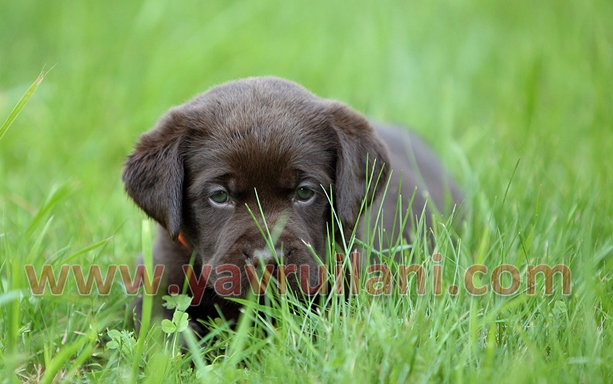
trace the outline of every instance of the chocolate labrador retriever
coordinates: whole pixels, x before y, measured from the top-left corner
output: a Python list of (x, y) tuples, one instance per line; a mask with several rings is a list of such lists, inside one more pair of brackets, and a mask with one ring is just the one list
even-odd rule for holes
[[(195, 252), (194, 271), (203, 271), (198, 281), (199, 292), (190, 284), (194, 301), (189, 311), (193, 319), (223, 316), (227, 319), (237, 319), (239, 306), (224, 297), (245, 297), (251, 289), (249, 272), (264, 267), (295, 266), (285, 271), (301, 277), (288, 280), (290, 288), (296, 290), (320, 285), (320, 277), (316, 271), (326, 252), (328, 234), (334, 229), (333, 238), (347, 240), (358, 223), (363, 204), (381, 200), (382, 191), (387, 190), (383, 203), (385, 238), (376, 240), (379, 248), (399, 234), (392, 233), (399, 194), (404, 212), (408, 210), (410, 219), (402, 235), (410, 241), (412, 224), (424, 211), (427, 223), (432, 212), (446, 211), (463, 200), (455, 181), (447, 176), (433, 152), (415, 135), (396, 128), (376, 125), (344, 104), (319, 98), (295, 83), (278, 78), (264, 77), (239, 80), (217, 86), (168, 112), (151, 131), (143, 134), (125, 165), (123, 179), (127, 193), (160, 227), (154, 247), (154, 263), (166, 266), (161, 292), (178, 291), (185, 281), (185, 265), (189, 264), (191, 255)], [(266, 234), (266, 228), (272, 232), (277, 228), (276, 244)], [(193, 320), (194, 329), (203, 331)]]

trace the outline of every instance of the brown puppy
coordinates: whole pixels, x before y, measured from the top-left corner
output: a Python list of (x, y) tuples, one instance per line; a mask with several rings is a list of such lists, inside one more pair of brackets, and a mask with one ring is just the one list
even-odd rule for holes
[[(376, 129), (361, 115), (341, 103), (319, 98), (292, 82), (272, 77), (239, 80), (220, 85), (169, 111), (152, 130), (143, 135), (127, 161), (123, 175), (126, 191), (139, 206), (162, 226), (154, 247), (154, 263), (166, 266), (162, 293), (182, 287), (186, 276), (181, 266), (188, 264), (193, 251), (197, 254), (194, 269), (206, 271), (206, 285), (201, 292), (191, 292), (198, 300), (189, 310), (192, 319), (220, 316), (216, 305), (226, 319), (236, 319), (239, 306), (223, 297), (245, 297), (251, 288), (245, 269), (280, 264), (297, 266), (296, 272), (309, 271), (303, 279), (311, 288), (319, 284), (318, 262), (312, 251), (323, 260), (326, 250), (326, 236), (333, 224), (333, 209), (346, 235), (356, 227), (362, 202), (381, 195), (389, 178), (390, 185), (384, 205), (384, 227), (391, 229), (399, 190), (402, 194), (405, 211), (416, 188), (412, 206), (411, 220), (434, 207), (445, 209), (461, 202), (461, 195), (453, 180), (446, 176), (437, 158), (427, 146), (415, 136), (392, 128), (380, 127)], [(254, 214), (261, 229), (265, 224), (260, 214), (260, 209), (270, 230), (278, 223), (282, 229), (274, 247), (266, 242), (253, 218)], [(291, 289), (302, 289), (299, 279), (287, 279)], [(374, 175), (378, 183), (368, 181), (369, 175)], [(409, 238), (409, 224), (403, 236)]]

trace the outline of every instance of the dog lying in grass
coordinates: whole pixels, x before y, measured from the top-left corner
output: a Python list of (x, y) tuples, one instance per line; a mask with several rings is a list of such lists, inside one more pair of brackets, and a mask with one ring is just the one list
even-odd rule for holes
[[(226, 319), (237, 319), (240, 306), (226, 297), (245, 298), (250, 291), (250, 271), (267, 268), (272, 272), (283, 266), (294, 265), (294, 269), (286, 269), (289, 288), (296, 292), (305, 286), (314, 287), (321, 283), (317, 270), (327, 251), (327, 239), (348, 240), (356, 227), (365, 205), (378, 205), (384, 190), (382, 225), (386, 233), (375, 242), (382, 248), (399, 235), (411, 240), (411, 229), (422, 214), (429, 226), (431, 213), (441, 210), (450, 213), (450, 208), (461, 203), (462, 196), (456, 184), (444, 171), (435, 154), (415, 135), (397, 128), (377, 125), (342, 103), (317, 97), (297, 84), (279, 78), (264, 77), (239, 80), (217, 86), (168, 112), (151, 131), (143, 134), (126, 162), (123, 177), (127, 193), (144, 212), (159, 223), (159, 233), (153, 249), (154, 264), (163, 264), (165, 269), (161, 290), (165, 295), (170, 291), (178, 292), (185, 283), (185, 268), (194, 253), (193, 271), (208, 271), (200, 292), (190, 292), (199, 299), (188, 311), (192, 327), (200, 333), (204, 332), (197, 320), (222, 316)], [(398, 233), (397, 203), (400, 195), (403, 209), (399, 216), (409, 218), (402, 233)], [(141, 305), (137, 302), (136, 310), (138, 319)], [(164, 309), (167, 318), (171, 312)]]

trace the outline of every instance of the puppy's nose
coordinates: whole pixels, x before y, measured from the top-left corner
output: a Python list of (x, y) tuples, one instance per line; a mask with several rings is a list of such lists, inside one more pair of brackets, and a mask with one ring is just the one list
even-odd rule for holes
[(258, 249), (254, 250), (251, 259), (252, 264), (255, 266), (276, 265), (283, 257), (283, 251), (280, 249), (275, 249), (276, 257), (274, 253), (268, 248)]

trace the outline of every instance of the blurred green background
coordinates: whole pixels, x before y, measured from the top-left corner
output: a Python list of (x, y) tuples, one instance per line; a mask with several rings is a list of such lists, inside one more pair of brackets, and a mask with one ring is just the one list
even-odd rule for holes
[[(569, 327), (587, 327), (577, 343), (569, 335), (555, 362), (564, 363), (574, 347), (585, 348), (606, 361), (610, 356), (610, 318), (602, 314), (613, 309), (611, 270), (613, 219), (613, 1), (589, 0), (322, 1), (80, 1), (0, 0), (0, 121), (5, 117), (41, 71), (50, 71), (32, 99), (0, 143), (0, 252), (39, 265), (111, 237), (107, 245), (80, 257), (82, 263), (132, 263), (139, 250), (142, 213), (126, 198), (120, 178), (122, 163), (140, 134), (150, 128), (169, 107), (179, 104), (214, 85), (242, 77), (272, 74), (296, 81), (322, 97), (339, 99), (373, 118), (410, 125), (431, 144), (466, 191), (469, 214), (463, 233), (464, 258), (487, 255), (497, 262), (522, 264), (526, 261), (571, 262), (580, 289), (576, 303), (586, 306), (572, 314)], [(63, 185), (60, 199), (38, 254), (29, 254), (32, 245), (22, 239), (31, 220), (53, 190)], [(73, 296), (73, 304), (64, 301), (55, 321), (62, 330), (64, 318), (81, 309), (80, 320), (86, 322), (89, 304), (97, 316), (109, 316), (117, 327), (123, 314), (104, 309), (103, 303)], [(38, 326), (56, 344), (58, 329)], [(526, 360), (518, 354), (517, 371), (521, 373)], [(37, 318), (35, 312), (23, 316), (24, 324)], [(545, 356), (540, 372), (550, 372)], [(534, 303), (534, 313), (540, 313), (543, 302)], [(599, 333), (606, 324), (607, 337)], [(455, 346), (446, 350), (453, 358)]]

